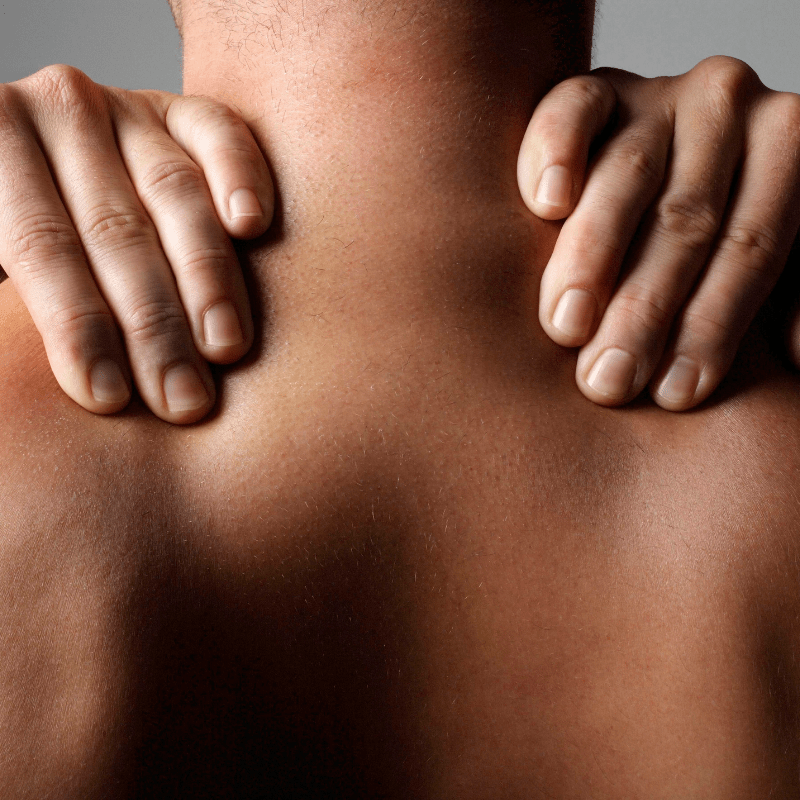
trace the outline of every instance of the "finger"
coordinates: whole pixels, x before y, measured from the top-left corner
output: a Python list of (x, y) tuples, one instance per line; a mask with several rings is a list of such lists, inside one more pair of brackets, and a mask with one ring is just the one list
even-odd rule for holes
[(800, 160), (794, 144), (800, 125), (800, 94), (776, 93), (769, 101), (770, 112), (757, 117), (760, 121), (752, 134), (753, 144), (746, 156), (731, 205), (705, 274), (683, 310), (676, 326), (674, 339), (654, 376), (651, 389), (654, 400), (663, 407), (672, 410), (683, 410), (697, 405), (710, 395), (728, 372), (744, 335), (776, 283), (787, 260), (800, 224)]
[[(728, 100), (710, 102), (706, 93), (692, 96), (676, 113), (673, 155), (664, 184), (664, 190), (647, 216), (633, 249), (627, 258), (625, 273), (610, 302), (597, 333), (583, 349), (578, 359), (577, 378), (579, 387), (588, 398), (603, 405), (616, 405), (628, 402), (639, 394), (647, 384), (662, 355), (673, 321), (704, 267), (721, 224), (743, 148), (744, 126), (730, 122)], [(722, 98), (730, 98), (732, 93), (724, 92)]]
[(542, 276), (539, 303), (539, 319), (546, 333), (560, 345), (573, 347), (585, 344), (601, 319), (617, 280), (626, 252), (640, 222), (659, 190), (666, 170), (672, 127), (671, 121), (665, 117), (633, 125), (625, 132), (614, 136), (598, 153), (590, 170), (586, 186), (576, 209), (562, 227), (551, 258)]
[(274, 188), (268, 166), (250, 130), (241, 118), (228, 106), (205, 98), (165, 95), (159, 105), (164, 122), (171, 136), (203, 170), (220, 219), (228, 234), (235, 238), (248, 239), (262, 235), (271, 223), (274, 211)]
[(120, 411), (130, 401), (131, 385), (124, 348), (112, 315), (91, 274), (78, 236), (53, 182), (48, 164), (36, 141), (36, 133), (14, 86), (0, 86), (0, 195), (0, 258), (40, 333), (53, 374), (63, 391), (78, 404), (94, 413), (105, 414)]
[(197, 354), (171, 271), (154, 228), (138, 198), (119, 155), (110, 119), (103, 106), (105, 96), (100, 88), (74, 69), (55, 77), (59, 84), (52, 97), (45, 91), (37, 91), (38, 132), (51, 161), (52, 170), (66, 208), (75, 225), (96, 282), (119, 324), (126, 344), (134, 380), (144, 402), (159, 418), (176, 423), (194, 422), (206, 415), (213, 405), (214, 386), (207, 363)]
[(571, 78), (559, 84), (542, 99), (535, 110), (524, 137), (518, 159), (517, 176), (521, 195), (528, 208), (540, 218), (551, 220), (562, 219), (572, 211), (583, 186), (589, 151), (592, 141), (607, 125), (615, 106), (616, 98), (613, 86), (603, 78), (591, 74)]
[(172, 268), (180, 297), (189, 321), (195, 346), (204, 358), (215, 363), (233, 363), (247, 352), (253, 340), (252, 316), (243, 275), (231, 241), (220, 223), (202, 171), (160, 126), (159, 122), (145, 114), (135, 117), (129, 113), (120, 113), (115, 121), (120, 154), (144, 208), (155, 226), (164, 253)]

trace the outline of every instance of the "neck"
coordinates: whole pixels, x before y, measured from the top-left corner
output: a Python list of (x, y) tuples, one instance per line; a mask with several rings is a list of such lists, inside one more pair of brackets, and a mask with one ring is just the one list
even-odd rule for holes
[(516, 154), (537, 100), (567, 72), (588, 68), (591, 24), (573, 32), (577, 41), (571, 61), (565, 68), (561, 34), (546, 23), (534, 3), (509, 0), (426, 0), (384, 3), (377, 0), (284, 0), (247, 3), (248, 10), (221, 0), (184, 4), (185, 91), (224, 99), (240, 110), (267, 152), (279, 190), (293, 212), (314, 212), (344, 199), (353, 203), (357, 190), (368, 203), (367, 183), (392, 174), (392, 194), (407, 194), (417, 204), (426, 197), (449, 195), (463, 204), (474, 197), (484, 203), (516, 196)]
[[(183, 3), (185, 92), (220, 98), (239, 110), (267, 155), (276, 185), (276, 221), (270, 234), (247, 253), (257, 292), (270, 304), (282, 290), (282, 276), (292, 276), (285, 288), (295, 299), (302, 294), (339, 296), (343, 274), (366, 275), (373, 281), (380, 270), (404, 273), (408, 282), (430, 279), (431, 263), (422, 253), (451, 250), (452, 286), (460, 281), (467, 253), (485, 253), (487, 276), (508, 250), (510, 241), (529, 241), (525, 264), (531, 274), (543, 269), (557, 235), (557, 225), (537, 220), (524, 206), (517, 187), (516, 166), (519, 147), (536, 102), (567, 73), (589, 68), (592, 23), (570, 27), (574, 47), (564, 46), (565, 30), (554, 29), (536, 10), (536, 0), (348, 0), (255, 0), (245, 5), (224, 0), (197, 0)], [(369, 263), (369, 271), (348, 269), (354, 263)], [(468, 249), (456, 254), (457, 241)]]

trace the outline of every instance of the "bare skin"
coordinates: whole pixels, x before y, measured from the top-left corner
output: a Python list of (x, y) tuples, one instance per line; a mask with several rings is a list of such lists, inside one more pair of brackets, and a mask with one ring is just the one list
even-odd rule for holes
[[(0, 796), (48, 798), (198, 797), (733, 798), (798, 797), (797, 643), (800, 434), (800, 380), (773, 355), (761, 327), (753, 328), (715, 400), (677, 416), (644, 399), (620, 410), (591, 404), (575, 387), (576, 354), (554, 344), (536, 324), (539, 283), (560, 227), (531, 216), (516, 191), (515, 162), (533, 98), (547, 90), (549, 45), (530, 12), (451, 1), (400, 9), (401, 21), (330, 9), (318, 35), (304, 37), (290, 2), (280, 47), (258, 49), (258, 70), (243, 67), (243, 49), (224, 45), (226, 26), (200, 5), (184, 2), (187, 88), (238, 103), (274, 168), (278, 202), (274, 231), (243, 253), (257, 323), (253, 350), (240, 365), (214, 368), (219, 387), (217, 411), (199, 425), (176, 427), (152, 416), (137, 398), (115, 418), (85, 414), (60, 391), (31, 318), (8, 282), (0, 287), (1, 592)], [(309, 31), (319, 8), (305, 0)], [(355, 59), (353, 43), (372, 45)]]

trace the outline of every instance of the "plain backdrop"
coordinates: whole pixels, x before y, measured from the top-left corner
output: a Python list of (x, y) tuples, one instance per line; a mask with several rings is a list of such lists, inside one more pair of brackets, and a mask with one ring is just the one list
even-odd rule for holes
[[(594, 66), (613, 66), (649, 76), (682, 74), (707, 56), (720, 54), (738, 57), (751, 65), (768, 87), (800, 93), (800, 51), (797, 40), (800, 29), (800, 0), (599, 0)], [(66, 63), (80, 68), (97, 82), (128, 88), (151, 88), (180, 92), (181, 82), (180, 43), (166, 0), (0, 0), (0, 83), (15, 81), (51, 63)]]

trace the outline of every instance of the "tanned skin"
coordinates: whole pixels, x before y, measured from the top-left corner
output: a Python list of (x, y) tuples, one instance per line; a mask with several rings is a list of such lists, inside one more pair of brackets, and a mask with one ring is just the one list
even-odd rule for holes
[[(534, 218), (518, 197), (516, 157), (533, 105), (555, 81), (558, 48), (532, 5), (496, 0), (440, 0), (388, 4), (289, 0), (243, 20), (222, 3), (183, 2), (186, 92), (214, 96), (237, 106), (270, 157), (278, 193), (277, 222), (266, 238), (242, 250), (256, 322), (256, 344), (242, 364), (216, 368), (218, 410), (196, 426), (172, 426), (152, 416), (138, 400), (113, 418), (87, 414), (60, 392), (30, 318), (8, 281), (0, 287), (0, 488), (4, 512), (0, 521), (0, 796), (10, 798), (250, 797), (535, 798), (796, 798), (798, 794), (797, 666), (800, 505), (800, 380), (774, 356), (762, 325), (754, 327), (721, 391), (697, 410), (673, 415), (646, 399), (617, 410), (586, 401), (574, 385), (576, 353), (553, 344), (536, 322), (537, 291), (560, 226)], [(589, 43), (576, 41), (577, 71), (587, 68)]]

